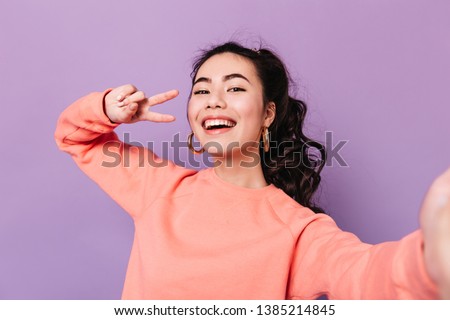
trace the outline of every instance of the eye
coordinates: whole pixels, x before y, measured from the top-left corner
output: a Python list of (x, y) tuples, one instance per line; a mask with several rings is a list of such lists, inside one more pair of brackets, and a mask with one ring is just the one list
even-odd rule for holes
[(209, 92), (208, 90), (200, 89), (202, 90), (197, 90), (192, 93), (195, 95), (204, 94), (208, 94)]
[(245, 89), (238, 87), (233, 87), (228, 90), (230, 92), (235, 92), (246, 91)]

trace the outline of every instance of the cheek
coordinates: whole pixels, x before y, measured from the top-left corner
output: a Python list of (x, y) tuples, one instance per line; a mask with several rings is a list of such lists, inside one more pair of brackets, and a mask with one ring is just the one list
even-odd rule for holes
[(244, 102), (241, 108), (241, 114), (243, 118), (247, 119), (248, 122), (258, 126), (261, 124), (264, 118), (264, 108), (263, 103), (262, 101), (258, 101), (258, 99), (247, 99), (249, 100)]
[(191, 98), (188, 102), (187, 109), (187, 114), (189, 122), (192, 126), (193, 121), (195, 121), (198, 111), (196, 108), (194, 102), (193, 104)]

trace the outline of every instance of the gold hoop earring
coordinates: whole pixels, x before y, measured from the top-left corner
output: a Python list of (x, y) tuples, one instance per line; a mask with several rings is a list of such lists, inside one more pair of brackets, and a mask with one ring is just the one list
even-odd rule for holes
[(188, 136), (187, 141), (188, 147), (190, 151), (194, 154), (202, 154), (205, 150), (204, 151), (203, 147), (199, 150), (197, 150), (193, 147), (192, 142), (194, 134), (192, 131)]
[(269, 136), (269, 131), (267, 127), (263, 127), (261, 133), (263, 142), (263, 146), (264, 152), (268, 152), (269, 150), (270, 145)]

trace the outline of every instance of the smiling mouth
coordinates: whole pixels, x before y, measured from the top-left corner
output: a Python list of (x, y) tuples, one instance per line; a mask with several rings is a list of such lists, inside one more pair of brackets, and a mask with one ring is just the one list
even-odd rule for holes
[(226, 128), (231, 128), (237, 125), (236, 124), (234, 121), (233, 121), (222, 119), (212, 119), (208, 120), (205, 120), (202, 126), (207, 130), (221, 129)]

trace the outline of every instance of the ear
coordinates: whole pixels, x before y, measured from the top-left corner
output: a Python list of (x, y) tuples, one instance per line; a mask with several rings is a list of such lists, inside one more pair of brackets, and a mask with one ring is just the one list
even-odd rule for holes
[(269, 102), (266, 107), (265, 116), (263, 124), (265, 127), (269, 127), (271, 125), (275, 118), (276, 112), (276, 107), (274, 102)]

